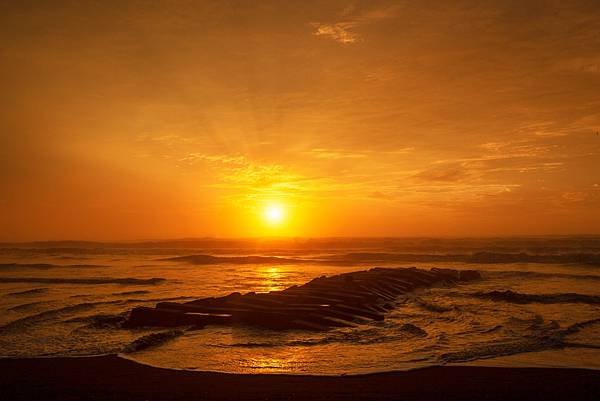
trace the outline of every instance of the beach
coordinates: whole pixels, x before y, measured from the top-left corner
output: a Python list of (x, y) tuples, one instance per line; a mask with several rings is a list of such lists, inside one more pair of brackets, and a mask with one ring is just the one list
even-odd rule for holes
[(341, 376), (315, 376), (262, 374), (254, 375), (183, 371), (151, 367), (112, 355), (106, 356), (71, 358), (0, 359), (0, 386), (4, 400), (245, 400), (454, 400), (597, 400), (600, 396), (600, 371), (580, 369), (500, 368), (456, 366), (439, 366), (407, 371)]

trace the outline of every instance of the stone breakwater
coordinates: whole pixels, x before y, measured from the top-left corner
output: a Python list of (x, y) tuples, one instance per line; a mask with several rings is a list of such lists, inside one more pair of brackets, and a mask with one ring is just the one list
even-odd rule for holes
[(155, 308), (141, 307), (133, 308), (125, 325), (129, 327), (151, 326), (162, 327), (191, 326), (198, 329), (210, 324), (223, 325), (248, 325), (277, 330), (297, 329), (322, 331), (335, 327), (349, 327), (362, 322), (373, 320), (384, 320), (386, 313), (393, 309), (397, 298), (416, 289), (444, 283), (449, 284), (480, 279), (481, 275), (476, 270), (457, 270), (433, 268), (429, 270), (413, 268), (373, 268), (369, 270), (353, 272), (326, 277), (318, 277), (303, 285), (290, 287), (281, 291), (242, 294), (235, 292), (226, 296), (205, 298), (183, 303), (167, 302), (158, 303)]

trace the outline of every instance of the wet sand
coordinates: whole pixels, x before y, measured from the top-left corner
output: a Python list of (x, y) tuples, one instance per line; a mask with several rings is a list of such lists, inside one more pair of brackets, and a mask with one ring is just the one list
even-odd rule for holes
[(600, 371), (580, 369), (512, 368), (452, 366), (433, 367), (404, 372), (394, 372), (349, 376), (246, 375), (172, 370), (147, 366), (115, 356), (76, 358), (6, 359), (0, 359), (0, 398), (4, 400), (376, 400), (418, 400), (422, 401), (449, 400), (600, 400)]

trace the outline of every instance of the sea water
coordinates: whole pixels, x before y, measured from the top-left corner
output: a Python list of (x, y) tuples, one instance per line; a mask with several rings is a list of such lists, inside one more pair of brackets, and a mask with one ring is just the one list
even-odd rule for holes
[[(334, 239), (312, 240), (192, 240), (117, 244), (71, 243), (4, 244), (0, 251), (0, 357), (78, 356), (117, 353), (145, 364), (180, 369), (249, 373), (342, 374), (408, 369), (439, 364), (472, 364), (498, 366), (535, 366), (600, 368), (600, 237), (538, 237), (534, 238), (467, 239)], [(454, 285), (442, 285), (415, 291), (397, 299), (395, 308), (384, 320), (321, 332), (267, 330), (253, 327), (208, 326), (200, 330), (153, 328), (127, 329), (120, 326), (131, 309), (137, 306), (152, 306), (161, 301), (185, 302), (204, 297), (227, 295), (232, 292), (265, 292), (279, 290), (322, 276), (367, 269), (375, 266), (400, 267), (475, 269), (483, 273), (482, 280)]]

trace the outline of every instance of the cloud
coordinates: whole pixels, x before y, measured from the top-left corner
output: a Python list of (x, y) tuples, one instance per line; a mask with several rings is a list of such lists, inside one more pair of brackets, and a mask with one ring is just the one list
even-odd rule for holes
[(178, 160), (181, 162), (185, 162), (189, 164), (194, 164), (200, 161), (203, 161), (211, 163), (216, 163), (228, 165), (244, 165), (248, 164), (247, 160), (242, 156), (211, 155), (204, 154), (200, 153), (191, 153)]
[(378, 191), (374, 191), (369, 194), (369, 197), (374, 199), (383, 200), (393, 200), (394, 198), (395, 197), (391, 194), (386, 192)]
[(222, 179), (227, 182), (247, 185), (252, 186), (266, 186), (291, 180), (299, 179), (299, 176), (286, 172), (282, 166), (275, 164), (261, 164), (253, 162), (242, 156), (218, 155), (195, 153), (190, 153), (178, 161), (194, 164), (200, 161), (206, 162), (211, 167), (217, 169), (220, 173)]
[(600, 74), (600, 56), (595, 55), (591, 56), (588, 56), (569, 58), (560, 61), (556, 63), (555, 68), (559, 71), (566, 71), (583, 73), (594, 74)]
[(520, 141), (490, 142), (482, 144), (479, 146), (490, 153), (481, 158), (484, 159), (499, 159), (518, 158), (539, 157), (548, 154), (559, 147), (555, 144), (541, 144), (529, 141), (525, 139)]
[(367, 157), (366, 152), (351, 151), (335, 149), (316, 148), (309, 150), (308, 154), (314, 157), (321, 159), (350, 159), (363, 158)]
[(355, 150), (332, 148), (314, 148), (304, 153), (310, 156), (319, 159), (341, 160), (344, 159), (363, 159), (375, 156), (388, 155), (402, 155), (407, 154), (413, 151), (415, 147), (404, 147), (386, 151), (362, 150)]
[(469, 177), (470, 174), (464, 168), (460, 167), (437, 168), (425, 170), (413, 176), (415, 178), (419, 181), (426, 182), (456, 182), (461, 181)]
[(583, 201), (586, 197), (586, 193), (585, 192), (577, 191), (572, 191), (568, 192), (563, 192), (562, 195), (562, 199), (563, 199), (569, 202), (579, 202)]
[(317, 36), (322, 36), (329, 37), (334, 40), (340, 43), (346, 44), (355, 42), (361, 39), (358, 34), (351, 31), (358, 24), (350, 22), (341, 22), (343, 23), (329, 24), (315, 24), (316, 28), (314, 35)]
[(341, 14), (340, 21), (328, 23), (312, 23), (311, 25), (315, 28), (314, 35), (329, 38), (343, 44), (351, 44), (364, 40), (355, 30), (361, 26), (368, 24), (374, 21), (391, 18), (397, 15), (396, 7), (390, 7), (381, 9), (367, 10), (357, 10), (354, 6), (345, 8)]

